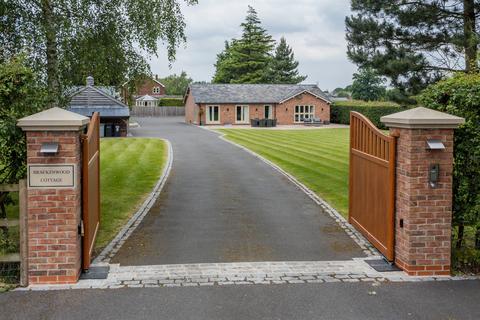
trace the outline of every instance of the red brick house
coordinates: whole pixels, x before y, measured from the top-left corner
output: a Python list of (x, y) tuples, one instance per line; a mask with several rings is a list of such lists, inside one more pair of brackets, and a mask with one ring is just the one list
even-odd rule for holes
[(314, 119), (323, 121), (330, 121), (330, 106), (331, 102), (327, 96), (315, 85), (261, 84), (193, 84), (188, 88), (185, 98), (185, 121), (188, 123), (204, 125), (215, 124), (250, 124), (251, 119), (276, 119), (277, 123), (282, 125), (303, 124), (305, 119)]
[(135, 83), (135, 89), (133, 92), (129, 92), (129, 88), (131, 87), (131, 83), (129, 81), (123, 84), (122, 89), (122, 97), (123, 101), (129, 102), (133, 105), (136, 105), (136, 100), (142, 97), (147, 95), (153, 97), (157, 99), (164, 97), (166, 94), (165, 84), (164, 86), (160, 81), (158, 75), (153, 76), (155, 77), (145, 77), (144, 79), (140, 80)]

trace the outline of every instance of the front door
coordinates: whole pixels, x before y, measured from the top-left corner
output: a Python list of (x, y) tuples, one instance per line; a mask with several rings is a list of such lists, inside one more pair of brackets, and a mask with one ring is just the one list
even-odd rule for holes
[(206, 123), (209, 124), (216, 124), (220, 123), (219, 106), (207, 106)]
[(248, 123), (249, 119), (249, 107), (247, 106), (243, 106), (240, 105), (236, 106), (236, 123)]

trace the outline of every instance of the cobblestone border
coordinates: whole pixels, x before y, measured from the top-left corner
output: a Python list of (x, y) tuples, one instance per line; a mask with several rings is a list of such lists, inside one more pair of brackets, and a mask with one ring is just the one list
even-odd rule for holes
[(366, 282), (376, 286), (389, 282), (415, 282), (464, 280), (479, 279), (479, 277), (458, 276), (454, 277), (445, 276), (431, 277), (411, 277), (400, 271), (380, 273), (371, 268), (365, 261), (372, 258), (356, 258), (346, 261), (299, 261), (277, 262), (225, 263), (182, 264), (166, 265), (134, 266), (121, 266), (117, 264), (112, 264), (108, 278), (104, 280), (82, 280), (75, 284), (61, 285), (37, 285), (26, 288), (19, 288), (15, 291), (22, 291), (29, 290), (34, 291), (76, 289), (107, 289), (130, 288), (171, 287), (214, 286), (235, 285), (270, 285), (293, 284), (355, 283)]
[(137, 211), (129, 220), (125, 225), (118, 233), (115, 237), (102, 251), (93, 261), (92, 265), (108, 264), (113, 257), (133, 232), (138, 226), (154, 204), (161, 192), (170, 174), (173, 163), (173, 149), (169, 140), (165, 139), (161, 139), (167, 144), (167, 161), (162, 171), (162, 173), (157, 183), (150, 194)]
[(336, 210), (314, 192), (290, 174), (274, 163), (253, 151), (241, 145), (226, 138), (224, 133), (212, 130), (208, 128), (200, 127), (211, 132), (218, 134), (220, 139), (237, 147), (242, 149), (267, 164), (287, 178), (291, 182), (294, 184), (310, 198), (322, 208), (324, 212), (325, 212), (333, 218), (348, 235), (351, 238), (356, 242), (367, 256), (373, 256), (380, 257), (380, 254), (363, 235), (359, 232)]

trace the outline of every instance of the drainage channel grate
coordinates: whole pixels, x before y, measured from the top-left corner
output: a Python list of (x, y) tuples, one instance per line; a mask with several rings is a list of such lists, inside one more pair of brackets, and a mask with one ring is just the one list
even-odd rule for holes
[(94, 279), (107, 279), (110, 268), (109, 266), (92, 266), (87, 272), (83, 272), (80, 277), (81, 280)]
[(376, 259), (370, 260), (366, 259), (365, 262), (378, 272), (388, 272), (401, 271), (401, 269), (396, 266), (395, 265), (390, 263), (383, 259)]

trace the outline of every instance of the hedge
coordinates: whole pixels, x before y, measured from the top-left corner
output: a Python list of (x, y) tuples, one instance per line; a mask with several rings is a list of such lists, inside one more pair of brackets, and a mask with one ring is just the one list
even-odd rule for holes
[(419, 101), (426, 107), (465, 118), (465, 123), (455, 130), (454, 139), (453, 203), (453, 224), (458, 228), (453, 258), (453, 265), (465, 271), (480, 272), (480, 107), (480, 73), (466, 74), (460, 73), (452, 77), (438, 82), (428, 87), (419, 97)]
[(182, 107), (184, 106), (184, 102), (183, 99), (173, 98), (163, 98), (159, 100), (158, 106), (177, 106)]
[(355, 111), (361, 113), (369, 119), (379, 128), (386, 129), (386, 127), (380, 122), (380, 118), (383, 116), (402, 111), (408, 109), (393, 102), (369, 102), (354, 100), (350, 101), (340, 101), (332, 103), (330, 110), (331, 116), (330, 120), (332, 123), (345, 124), (349, 124), (351, 111)]

